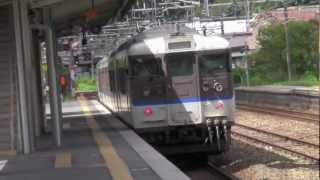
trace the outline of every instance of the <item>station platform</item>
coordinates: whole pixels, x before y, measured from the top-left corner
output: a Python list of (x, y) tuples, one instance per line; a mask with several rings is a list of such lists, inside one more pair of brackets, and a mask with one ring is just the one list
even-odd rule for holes
[(260, 107), (272, 108), (293, 111), (315, 114), (319, 114), (319, 108), (320, 94), (319, 87), (314, 86), (314, 87), (293, 86), (271, 85), (266, 85), (262, 86), (239, 87), (235, 89), (235, 99), (237, 105), (246, 105)]
[(52, 136), (48, 135), (37, 140), (37, 148), (36, 152), (30, 155), (20, 155), (12, 156), (0, 155), (0, 180), (68, 180), (72, 179), (83, 180), (169, 180), (188, 180), (189, 178), (173, 164), (155, 150), (136, 134), (108, 111), (105, 107), (95, 100), (85, 100), (82, 96), (78, 101), (63, 103), (63, 111), (64, 115), (63, 120), (64, 127), (63, 140), (63, 147), (58, 149), (54, 148)]
[(320, 86), (304, 87), (306, 86), (294, 86), (276, 85), (260, 85), (262, 86), (238, 87), (237, 86), (236, 90), (244, 90), (248, 91), (265, 92), (276, 93), (291, 94), (301, 94), (319, 96), (320, 94)]

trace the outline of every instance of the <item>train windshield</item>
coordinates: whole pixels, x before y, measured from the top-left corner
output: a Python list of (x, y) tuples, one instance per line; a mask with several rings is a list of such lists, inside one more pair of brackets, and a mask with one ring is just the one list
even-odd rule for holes
[(169, 75), (172, 76), (189, 76), (193, 75), (193, 69), (194, 55), (189, 53), (185, 53), (187, 54), (169, 54), (166, 56), (167, 70)]
[(199, 57), (199, 61), (200, 75), (212, 75), (216, 73), (224, 72), (228, 72), (230, 71), (229, 64), (229, 55), (226, 53), (222, 54), (204, 55), (200, 55)]
[(161, 60), (157, 58), (132, 58), (130, 59), (131, 71), (131, 76), (135, 78), (136, 78), (155, 77), (160, 76), (163, 74), (161, 68)]

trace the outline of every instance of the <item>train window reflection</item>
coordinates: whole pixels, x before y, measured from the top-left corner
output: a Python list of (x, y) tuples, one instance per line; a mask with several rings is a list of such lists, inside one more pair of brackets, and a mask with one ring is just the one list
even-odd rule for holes
[(211, 75), (218, 72), (225, 72), (229, 71), (228, 60), (229, 59), (227, 54), (216, 54), (214, 55), (203, 55), (199, 57), (199, 61), (200, 73), (202, 75)]
[(172, 76), (191, 76), (193, 73), (193, 57), (195, 57), (191, 54), (172, 54), (166, 56), (167, 70), (169, 75)]
[(132, 59), (130, 60), (131, 68), (131, 76), (132, 76), (136, 78), (150, 77), (157, 76), (161, 76), (161, 61), (160, 59), (142, 58), (138, 58), (136, 59)]

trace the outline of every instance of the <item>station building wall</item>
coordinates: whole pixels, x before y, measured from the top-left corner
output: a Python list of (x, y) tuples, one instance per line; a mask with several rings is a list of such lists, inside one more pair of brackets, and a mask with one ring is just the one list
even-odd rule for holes
[(2, 5), (0, 8), (0, 151), (16, 150), (16, 138), (15, 133), (17, 125), (17, 91), (16, 70), (15, 45), (13, 23), (13, 10), (12, 6), (8, 5)]

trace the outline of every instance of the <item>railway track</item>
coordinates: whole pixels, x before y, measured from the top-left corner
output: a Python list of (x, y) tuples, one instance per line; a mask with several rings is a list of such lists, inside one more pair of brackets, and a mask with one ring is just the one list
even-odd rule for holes
[(319, 163), (319, 145), (308, 142), (298, 139), (286, 136), (263, 130), (247, 126), (240, 124), (235, 124), (234, 129), (233, 127), (232, 135), (239, 138), (244, 138), (251, 141), (269, 146), (292, 154), (307, 159), (314, 161), (318, 163)]
[(299, 121), (312, 123), (317, 124), (319, 124), (320, 122), (319, 118), (319, 114), (306, 113), (302, 112), (287, 110), (275, 108), (265, 107), (254, 106), (250, 105), (240, 104), (236, 103), (236, 108), (240, 110), (244, 110), (249, 111), (262, 113), (280, 116), (289, 118), (290, 119)]
[(276, 137), (281, 138), (292, 141), (296, 142), (296, 143), (315, 148), (319, 148), (319, 144), (316, 144), (301, 140), (301, 139), (294, 138), (287, 136), (272, 132), (263, 130), (261, 129), (259, 129), (248, 126), (236, 123), (235, 122), (235, 126), (236, 126), (247, 129), (259, 132), (260, 133), (262, 133)]

